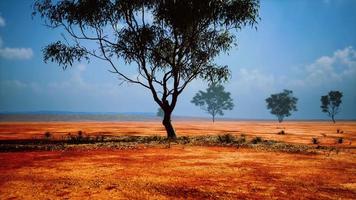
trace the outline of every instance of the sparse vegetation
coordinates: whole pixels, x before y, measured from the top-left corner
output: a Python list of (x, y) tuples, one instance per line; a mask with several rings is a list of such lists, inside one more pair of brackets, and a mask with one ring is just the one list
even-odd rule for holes
[(283, 130), (280, 131), (276, 134), (281, 135), (285, 135), (285, 131)]
[(319, 142), (318, 138), (312, 138), (312, 143), (315, 144), (319, 144)]
[(44, 138), (48, 140), (52, 138), (52, 133), (48, 131), (47, 130), (44, 134)]
[(337, 143), (342, 144), (344, 140), (342, 137), (338, 137), (340, 138), (337, 138)]
[(229, 134), (225, 134), (223, 135), (218, 135), (219, 142), (224, 143), (228, 143), (226, 144), (230, 143), (235, 142), (235, 137), (233, 135)]
[(256, 137), (252, 139), (251, 142), (253, 144), (257, 144), (262, 142), (262, 138), (260, 137)]
[(225, 146), (238, 147), (251, 148), (265, 150), (280, 151), (292, 153), (309, 153), (313, 152), (313, 148), (306, 145), (298, 145), (288, 144), (271, 140), (264, 140), (260, 137), (255, 137), (248, 142), (243, 134), (238, 137), (231, 134), (222, 134), (224, 135), (202, 136), (184, 136), (178, 137), (174, 140), (161, 136), (156, 135), (150, 136), (125, 136), (105, 137), (105, 141), (102, 136), (82, 137), (83, 139), (79, 140), (77, 135), (69, 137), (69, 139), (61, 140), (32, 140), (14, 143), (6, 143), (6, 141), (0, 142), (0, 151), (17, 151), (40, 150), (57, 150), (62, 149), (83, 148), (87, 149), (106, 148), (126, 149), (137, 148), (141, 145), (175, 145), (173, 144), (196, 146)]

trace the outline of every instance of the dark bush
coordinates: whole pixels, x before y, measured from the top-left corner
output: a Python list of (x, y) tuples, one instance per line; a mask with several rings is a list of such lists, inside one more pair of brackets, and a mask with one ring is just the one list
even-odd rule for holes
[(260, 137), (256, 137), (252, 139), (251, 142), (253, 144), (257, 144), (261, 142), (262, 142), (262, 138)]
[(342, 144), (343, 142), (343, 138), (341, 137), (337, 139), (337, 143)]
[(240, 137), (239, 137), (237, 142), (240, 144), (246, 143), (246, 136), (243, 134), (241, 134)]
[(49, 139), (52, 138), (52, 133), (48, 131), (44, 133), (44, 137), (45, 139)]
[(219, 135), (218, 138), (219, 142), (222, 143), (233, 143), (235, 141), (235, 137), (233, 135), (229, 134), (225, 134), (223, 135)]
[(277, 133), (277, 134), (281, 135), (285, 135), (285, 131), (283, 130), (282, 130)]
[(77, 138), (80, 140), (83, 138), (84, 134), (84, 132), (80, 130), (79, 132), (78, 130), (78, 134)]
[(319, 144), (319, 142), (318, 138), (312, 138), (312, 143), (315, 144)]

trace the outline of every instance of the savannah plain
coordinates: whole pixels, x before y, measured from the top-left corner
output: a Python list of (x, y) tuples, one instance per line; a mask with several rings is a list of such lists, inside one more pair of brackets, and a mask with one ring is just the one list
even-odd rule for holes
[[(92, 138), (99, 136), (106, 137), (100, 142), (71, 144), (63, 148), (44, 150), (1, 150), (0, 155), (0, 199), (356, 199), (356, 121), (340, 121), (335, 124), (325, 121), (289, 121), (281, 123), (270, 121), (219, 121), (214, 123), (202, 120), (189, 121), (179, 120), (173, 122), (180, 141), (186, 142), (164, 141), (165, 130), (159, 121), (119, 122), (0, 122), (0, 143), (4, 145), (5, 141), (32, 140), (43, 138), (46, 131), (51, 133), (50, 141), (60, 141), (82, 130), (83, 137)], [(156, 142), (131, 142), (127, 145), (109, 138), (153, 137), (161, 138)], [(278, 134), (283, 130), (285, 134)], [(202, 140), (206, 142), (193, 142)], [(289, 151), (290, 148), (298, 150)]]

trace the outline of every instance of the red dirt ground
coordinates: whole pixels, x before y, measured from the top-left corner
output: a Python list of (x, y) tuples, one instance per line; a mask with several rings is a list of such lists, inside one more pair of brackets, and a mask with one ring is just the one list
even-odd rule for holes
[[(260, 136), (267, 139), (282, 140), (288, 142), (309, 144), (312, 137), (319, 137), (322, 143), (340, 147), (340, 152), (309, 154), (296, 154), (266, 151), (248, 148), (193, 146), (174, 145), (170, 148), (160, 145), (152, 147), (139, 146), (134, 149), (94, 149), (88, 150), (78, 149), (58, 151), (18, 152), (0, 153), (0, 199), (188, 199), (356, 199), (356, 157), (354, 145), (347, 143), (356, 137), (356, 122), (340, 122), (335, 125), (328, 122), (289, 122), (280, 124), (272, 122), (218, 122), (214, 124), (202, 121), (192, 122), (179, 121), (175, 125), (178, 135), (199, 135), (229, 133), (236, 134), (245, 134), (249, 137)], [(38, 137), (43, 136), (44, 131), (51, 131), (58, 137), (67, 133), (82, 130), (88, 134), (135, 135), (164, 134), (159, 122), (135, 122), (103, 123), (90, 122), (86, 123), (0, 123), (0, 135), (2, 139), (16, 139)], [(337, 137), (345, 138), (344, 145), (334, 144)], [(283, 127), (287, 135), (279, 135), (275, 134)], [(340, 129), (344, 133), (336, 133), (336, 129)]]
[(334, 154), (330, 156), (320, 155), (306, 155), (256, 151), (252, 149), (243, 149), (216, 147), (173, 146), (169, 149), (161, 147), (126, 150), (102, 150), (8, 153), (0, 153), (0, 199), (188, 199), (314, 199), (356, 199), (356, 180), (355, 157), (344, 153)]

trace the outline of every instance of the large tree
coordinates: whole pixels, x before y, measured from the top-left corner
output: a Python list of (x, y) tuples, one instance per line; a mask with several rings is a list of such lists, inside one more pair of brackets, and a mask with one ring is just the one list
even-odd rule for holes
[(340, 109), (340, 105), (341, 105), (342, 101), (341, 99), (343, 95), (342, 92), (336, 91), (330, 91), (327, 95), (323, 96), (321, 96), (321, 106), (322, 112), (323, 112), (327, 113), (334, 123), (336, 122), (335, 119), (335, 115), (339, 113)]
[(202, 109), (208, 113), (212, 116), (212, 121), (215, 122), (215, 117), (218, 115), (224, 115), (224, 110), (232, 110), (234, 106), (233, 101), (234, 100), (230, 97), (230, 93), (225, 91), (223, 86), (219, 84), (211, 84), (206, 90), (206, 92), (202, 91), (200, 91), (195, 95), (191, 101), (194, 104)]
[(275, 94), (273, 94), (269, 97), (267, 99), (266, 98), (267, 108), (271, 110), (271, 114), (276, 115), (278, 119), (279, 122), (282, 122), (284, 118), (290, 116), (292, 111), (297, 111), (297, 109), (296, 105), (298, 100), (297, 98), (293, 96), (293, 92), (290, 90), (284, 90), (283, 92)]
[[(171, 115), (176, 105), (178, 97), (192, 80), (199, 78), (209, 81), (226, 80), (230, 77), (227, 66), (219, 66), (213, 61), (218, 55), (229, 50), (236, 41), (236, 31), (247, 25), (255, 27), (258, 18), (259, 0), (253, 0), (58, 0), (53, 2), (49, 0), (37, 0), (34, 5), (34, 15), (39, 14), (49, 28), (62, 28), (66, 34), (64, 40), (51, 43), (43, 49), (44, 61), (55, 61), (65, 69), (76, 61), (89, 60), (93, 58), (105, 61), (112, 68), (111, 72), (118, 76), (123, 81), (139, 85), (149, 90), (154, 100), (164, 111), (163, 124), (169, 138), (175, 138), (176, 134), (171, 123)], [(123, 71), (124, 66), (119, 66), (119, 60), (124, 60), (128, 67), (134, 67), (137, 71), (137, 77), (132, 77)]]

